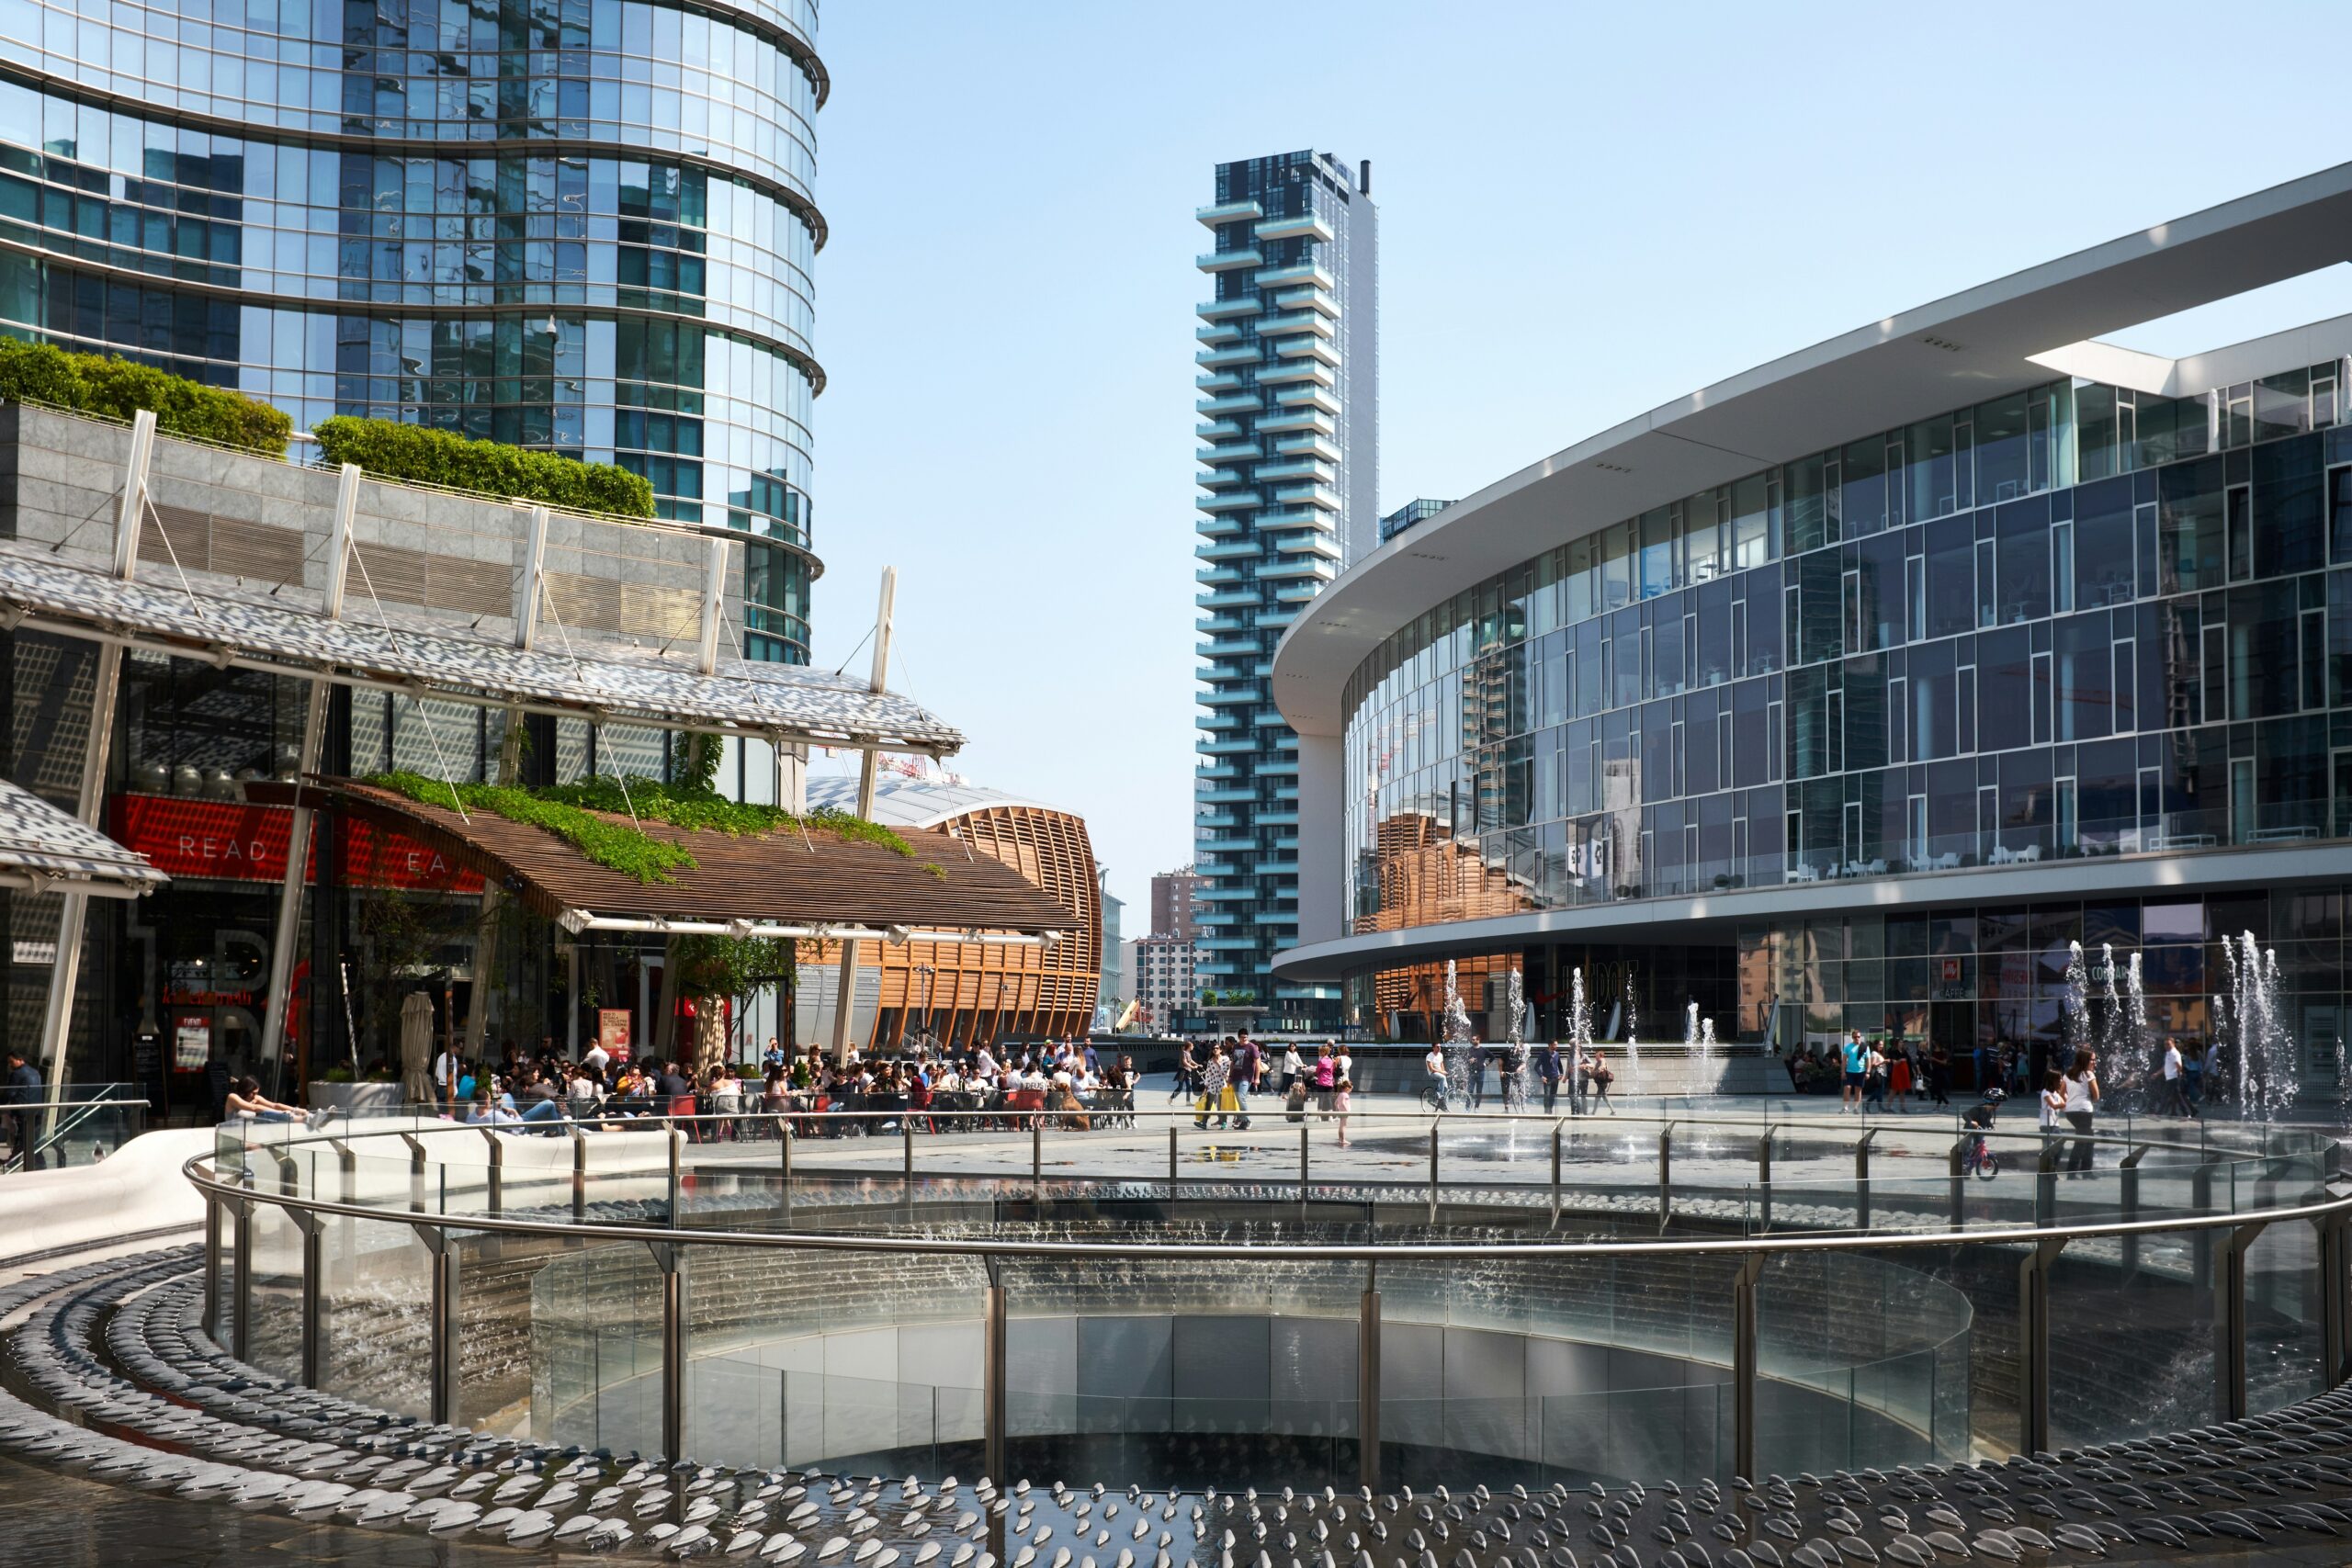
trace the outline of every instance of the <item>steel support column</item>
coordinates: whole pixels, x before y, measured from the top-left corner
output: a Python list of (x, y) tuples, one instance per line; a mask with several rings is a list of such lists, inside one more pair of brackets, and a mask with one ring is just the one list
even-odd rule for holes
[(1672, 1123), (1668, 1122), (1660, 1129), (1657, 1145), (1657, 1215), (1659, 1227), (1662, 1232), (1670, 1225), (1672, 1214), (1671, 1195)]
[[(876, 694), (886, 691), (893, 630), (893, 613), (897, 573), (894, 566), (883, 569), (874, 635), (874, 651), (868, 687)], [(836, 1015), (833, 1021), (832, 1052), (837, 1064), (847, 1060), (854, 988), (858, 943), (855, 939), (842, 939), (837, 989)], [(857, 817), (871, 820), (877, 782), (878, 754), (869, 747), (864, 751), (857, 798)]]
[(1872, 1129), (1861, 1134), (1855, 1145), (1856, 1224), (1858, 1230), (1867, 1232), (1871, 1228), (1871, 1145), (1878, 1130)]
[(661, 1402), (662, 1458), (673, 1465), (684, 1459), (687, 1404), (687, 1251), (680, 1243), (648, 1243), (649, 1249), (662, 1276)]
[(571, 1204), (575, 1222), (584, 1217), (588, 1175), (588, 1142), (582, 1128), (575, 1124), (569, 1129), (571, 1145)]
[(1303, 1124), (1299, 1130), (1298, 1218), (1301, 1224), (1305, 1224), (1307, 1215), (1308, 1193), (1310, 1175), (1309, 1127)]
[(668, 1214), (667, 1224), (672, 1228), (678, 1228), (682, 1225), (683, 1163), (684, 1134), (674, 1126), (668, 1129), (667, 1170), (666, 1189)]
[[(70, 889), (63, 894), (39, 1049), (43, 1058), (43, 1080), (53, 1097), (66, 1080), (66, 1060), (86, 920), (88, 894)], [(115, 727), (123, 649), (118, 641), (96, 643), (96, 665), (75, 815), (86, 825), (100, 829), (105, 784)], [(125, 582), (134, 578), (147, 503), (147, 480), (156, 426), (154, 412), (141, 409), (134, 415), (114, 539), (113, 575)], [(53, 1103), (44, 1116), (43, 1138), (54, 1137), (60, 1111)]]
[(457, 1246), (441, 1226), (419, 1224), (412, 1226), (430, 1256), (429, 1375), (430, 1381), (430, 1419), (438, 1426), (458, 1420), (459, 1372), (458, 1309), (460, 1283)]
[[(2212, 1213), (2214, 1176), (2221, 1173), (2222, 1152), (2207, 1148), (2190, 1176), (2192, 1213), (2201, 1215)], [(2197, 1290), (2210, 1290), (2214, 1280), (2214, 1229), (2201, 1226), (2189, 1233), (2192, 1256), (2191, 1283)]]
[(1964, 1201), (1967, 1156), (1977, 1134), (1969, 1132), (1953, 1142), (1948, 1156), (1949, 1177), (1949, 1228), (1955, 1232), (1963, 1231), (1965, 1224)]
[(2268, 1224), (2257, 1221), (2231, 1227), (2223, 1233), (2215, 1260), (2215, 1415), (2219, 1421), (2243, 1420), (2246, 1414), (2246, 1253)]
[(2035, 1243), (2020, 1260), (2018, 1295), (2019, 1353), (2019, 1451), (2028, 1456), (2050, 1450), (2049, 1272), (2052, 1265), (2064, 1248), (2065, 1236), (2047, 1236)]
[(1376, 1264), (1367, 1276), (1367, 1286), (1360, 1297), (1357, 1393), (1360, 1485), (1375, 1494), (1382, 1488), (1381, 1426), (1382, 1371), (1382, 1329), (1381, 1295), (1376, 1287)]
[(223, 1202), (208, 1195), (206, 1201), (203, 1244), (203, 1326), (206, 1334), (217, 1339), (220, 1327)]
[(301, 1236), (300, 1307), (300, 1383), (314, 1390), (320, 1386), (323, 1248), (322, 1231), (325, 1216), (290, 1204), (285, 1211)]
[(1758, 1367), (1758, 1329), (1757, 1286), (1766, 1258), (1761, 1252), (1743, 1255), (1733, 1280), (1732, 1351), (1733, 1356), (1734, 1418), (1733, 1472), (1736, 1476), (1752, 1479), (1758, 1472), (1757, 1404)]
[[(275, 924), (259, 1060), (266, 1062), (280, 1055), (289, 1005), (294, 953), (313, 820), (306, 792), (299, 790), (291, 819), (286, 870), (280, 886)], [(357, 464), (343, 464), (325, 556), (322, 618), (332, 621), (340, 618), (361, 473)], [(296, 780), (299, 786), (319, 770), (332, 690), (331, 682), (322, 677), (309, 682)]]
[(2352, 1369), (2347, 1367), (2347, 1356), (2351, 1354), (2352, 1307), (2347, 1306), (2347, 1244), (2352, 1233), (2341, 1216), (2330, 1215), (2315, 1221), (2316, 1267), (2322, 1342), (2324, 1387), (2333, 1388), (2344, 1382)]
[(1010, 1484), (1007, 1453), (1008, 1418), (1007, 1382), (1007, 1297), (995, 1259), (986, 1259), (989, 1277), (984, 1309), (983, 1375), (984, 1476), (1001, 1489)]
[(486, 1174), (486, 1211), (492, 1215), (502, 1214), (503, 1200), (503, 1145), (501, 1136), (494, 1127), (485, 1126), (481, 1129), (487, 1144)]
[[(336, 1154), (340, 1175), (341, 1202), (356, 1206), (358, 1202), (356, 1153), (343, 1138), (332, 1137), (326, 1140)], [(337, 1217), (338, 1231), (342, 1240), (340, 1275), (342, 1282), (348, 1284), (356, 1279), (356, 1218), (346, 1215)]]
[(1564, 1122), (1555, 1120), (1551, 1137), (1551, 1177), (1550, 1213), (1552, 1224), (1556, 1227), (1563, 1211), (1563, 1160)]
[(1776, 1128), (1769, 1125), (1758, 1140), (1756, 1149), (1758, 1202), (1756, 1229), (1758, 1234), (1769, 1233), (1772, 1224), (1772, 1142)]
[(1428, 1223), (1434, 1225), (1438, 1221), (1440, 1195), (1440, 1122), (1432, 1120), (1429, 1138), (1429, 1174), (1427, 1213)]
[(427, 1212), (427, 1195), (425, 1177), (426, 1155), (423, 1139), (417, 1134), (404, 1132), (397, 1134), (410, 1150), (410, 1209), (416, 1213)]
[[(2130, 1150), (2119, 1166), (2119, 1219), (2125, 1223), (2136, 1223), (2140, 1217), (2140, 1164), (2149, 1151), (2146, 1145)], [(2137, 1233), (2127, 1233), (2118, 1237), (2121, 1277), (2128, 1280), (2135, 1276), (2140, 1266), (2141, 1238)]]
[(2055, 1224), (2056, 1209), (2057, 1161), (2068, 1140), (2053, 1137), (2046, 1140), (2038, 1157), (2035, 1179), (2034, 1224), (2037, 1228), (2048, 1227)]
[[(248, 1357), (252, 1312), (252, 1281), (254, 1199), (248, 1195), (237, 1199), (234, 1210), (235, 1221), (230, 1351), (232, 1357), (243, 1361)], [(241, 1172), (243, 1186), (249, 1195), (253, 1186), (251, 1169)]]
[(1173, 1207), (1178, 1198), (1179, 1170), (1179, 1130), (1175, 1122), (1171, 1121), (1168, 1127), (1168, 1197), (1171, 1211), (1170, 1218), (1173, 1218)]

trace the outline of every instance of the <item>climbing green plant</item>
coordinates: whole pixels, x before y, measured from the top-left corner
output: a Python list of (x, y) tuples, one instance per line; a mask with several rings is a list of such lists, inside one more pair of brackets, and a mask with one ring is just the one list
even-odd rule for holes
[[(713, 831), (743, 838), (791, 828), (831, 832), (845, 840), (877, 845), (903, 858), (914, 858), (915, 849), (905, 838), (879, 825), (829, 807), (802, 818), (782, 807), (729, 800), (701, 784), (593, 775), (572, 784), (534, 788), (472, 783), (451, 784), (407, 770), (371, 774), (360, 781), (424, 804), (482, 811), (554, 833), (595, 863), (649, 884), (675, 882), (673, 872), (698, 864), (688, 848), (655, 839), (636, 824), (651, 819), (690, 831)], [(944, 868), (926, 861), (923, 869), (944, 879)]]
[(368, 775), (363, 782), (424, 804), (471, 811), (485, 811), (511, 821), (541, 828), (570, 843), (590, 861), (646, 884), (675, 882), (673, 872), (697, 863), (686, 848), (656, 840), (630, 823), (608, 820), (575, 805), (543, 798), (522, 787), (472, 783), (451, 784), (407, 770)]

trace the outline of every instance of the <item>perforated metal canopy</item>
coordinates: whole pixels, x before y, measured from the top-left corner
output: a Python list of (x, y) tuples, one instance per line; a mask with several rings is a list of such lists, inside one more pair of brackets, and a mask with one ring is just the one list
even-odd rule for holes
[(145, 858), (25, 789), (0, 779), (0, 887), (43, 891), (72, 890), (99, 897), (133, 897), (165, 886), (170, 879)]
[(790, 741), (942, 755), (960, 750), (962, 734), (905, 696), (870, 691), (865, 683), (799, 667), (732, 659), (710, 675), (651, 654), (632, 655), (600, 640), (585, 651), (557, 645), (524, 649), (417, 615), (390, 612), (381, 620), (330, 619), (305, 606), (219, 586), (209, 577), (126, 581), (31, 545), (0, 542), (0, 622), (81, 637), (96, 636), (219, 663), (390, 689), (425, 697), (576, 715), (602, 721), (734, 731)]

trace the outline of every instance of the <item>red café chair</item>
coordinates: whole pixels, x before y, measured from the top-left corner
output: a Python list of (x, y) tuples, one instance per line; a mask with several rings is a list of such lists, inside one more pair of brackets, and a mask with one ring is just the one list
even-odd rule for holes
[[(693, 1095), (674, 1096), (670, 1100), (667, 1114), (673, 1118), (692, 1118), (695, 1113), (695, 1100)], [(700, 1129), (698, 1124), (689, 1120), (686, 1123), (686, 1131), (690, 1141), (700, 1141)]]

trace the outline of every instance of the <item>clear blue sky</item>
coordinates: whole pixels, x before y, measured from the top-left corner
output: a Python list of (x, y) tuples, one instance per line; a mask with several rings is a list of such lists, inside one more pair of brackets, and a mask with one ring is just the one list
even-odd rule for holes
[[(819, 40), (835, 86), (820, 123), (819, 197), (832, 234), (818, 263), (816, 347), (831, 384), (816, 406), (817, 660), (840, 663), (869, 626), (879, 568), (900, 568), (895, 681), (973, 738), (956, 766), (976, 780), (1081, 812), (1119, 897), (1142, 904), (1150, 874), (1190, 859), (1193, 703), (1193, 305), (1212, 291), (1193, 265), (1216, 162), (1309, 146), (1372, 163), (1382, 226), (1382, 509), (1420, 494), (1454, 498), (1665, 400), (1893, 311), (2324, 166), (2344, 156), (2332, 61), (2345, 34), (2341, 6), (2037, 5), (1964, 7), (1353, 4), (1336, 7), (831, 0)], [(2340, 277), (2320, 289), (2308, 315), (2352, 309)], [(2245, 335), (2226, 320), (2199, 324), (2215, 344)]]

